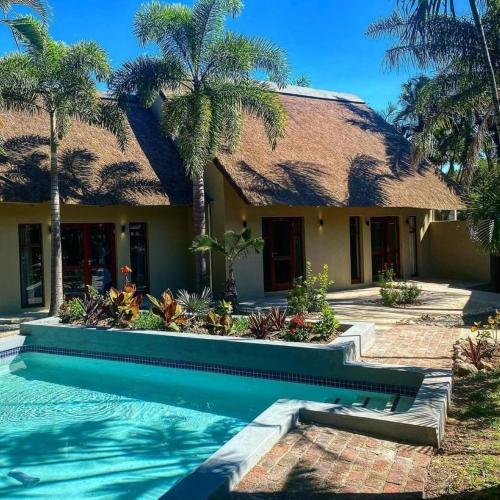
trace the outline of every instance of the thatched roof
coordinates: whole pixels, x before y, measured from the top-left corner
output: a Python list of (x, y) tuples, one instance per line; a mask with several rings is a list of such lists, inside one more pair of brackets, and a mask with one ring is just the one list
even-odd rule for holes
[[(135, 205), (140, 206), (186, 204), (191, 203), (191, 187), (184, 173), (182, 163), (174, 146), (164, 137), (152, 112), (143, 108), (132, 102), (128, 113), (129, 142), (124, 152), (119, 149), (115, 137), (108, 131), (73, 121), (70, 131), (60, 144), (60, 188), (62, 201), (67, 204), (110, 205)], [(50, 193), (49, 164), (49, 117), (45, 114), (32, 116), (21, 113), (9, 112), (1, 115), (3, 126), (0, 131), (4, 139), (3, 145), (4, 155), (0, 157), (0, 202), (43, 202), (49, 200)]]
[(453, 209), (462, 207), (461, 201), (430, 165), (411, 169), (409, 162), (410, 147), (407, 141), (360, 99), (354, 96), (291, 87), (282, 91), (280, 96), (288, 114), (288, 122), (284, 139), (280, 141), (275, 151), (271, 150), (261, 125), (251, 118), (245, 120), (241, 142), (235, 153), (220, 155), (215, 162), (246, 202), (255, 206), (280, 205), (423, 208)]

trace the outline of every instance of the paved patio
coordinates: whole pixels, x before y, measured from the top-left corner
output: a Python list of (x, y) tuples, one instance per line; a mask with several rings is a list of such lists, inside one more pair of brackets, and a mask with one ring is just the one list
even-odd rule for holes
[[(380, 300), (379, 287), (370, 287), (330, 292), (327, 297), (340, 320), (347, 323), (351, 321), (369, 321), (375, 323), (377, 330), (383, 330), (391, 328), (398, 323), (411, 321), (420, 318), (423, 314), (436, 315), (453, 315), (458, 319), (463, 315), (475, 315), (490, 311), (500, 307), (500, 294), (496, 293), (471, 289), (472, 283), (441, 283), (422, 281), (415, 281), (422, 289), (421, 304), (402, 308), (391, 308), (383, 306)], [(242, 302), (242, 308), (278, 306), (283, 308), (286, 304), (286, 294), (274, 295), (270, 294), (263, 298)]]
[[(427, 468), (432, 456), (432, 448), (403, 444), (313, 424), (301, 424), (278, 443), (240, 483), (231, 495), (232, 500), (280, 499), (302, 499), (359, 498), (363, 495), (376, 495), (377, 499), (397, 495), (397, 498), (422, 498), (427, 476)], [(459, 328), (442, 328), (412, 325), (394, 325), (378, 332), (378, 339), (371, 349), (364, 354), (363, 361), (440, 368), (452, 368), (452, 344), (464, 332)]]

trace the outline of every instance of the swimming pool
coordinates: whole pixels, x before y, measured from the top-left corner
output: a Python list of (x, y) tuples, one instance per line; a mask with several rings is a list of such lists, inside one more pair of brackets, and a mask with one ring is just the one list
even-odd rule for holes
[(389, 412), (393, 410), (403, 411), (411, 406), (412, 398), (402, 396), (396, 400), (394, 395), (198, 371), (78, 357), (36, 353), (24, 353), (12, 359), (0, 361), (0, 498), (61, 498), (71, 495), (80, 498), (157, 498), (197, 467), (276, 400), (286, 398), (360, 406)]

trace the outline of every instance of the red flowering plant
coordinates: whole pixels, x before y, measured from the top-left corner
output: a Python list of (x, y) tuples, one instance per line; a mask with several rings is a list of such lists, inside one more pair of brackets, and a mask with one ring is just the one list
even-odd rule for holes
[(289, 322), (288, 327), (285, 331), (283, 335), (283, 339), (288, 341), (295, 342), (306, 342), (309, 340), (312, 330), (311, 325), (307, 324), (305, 319), (304, 314), (298, 314), (293, 316)]

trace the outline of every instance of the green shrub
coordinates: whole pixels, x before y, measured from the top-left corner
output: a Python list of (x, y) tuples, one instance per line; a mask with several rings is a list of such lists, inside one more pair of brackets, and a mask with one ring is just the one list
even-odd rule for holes
[(82, 302), (79, 298), (74, 298), (64, 302), (61, 306), (58, 312), (58, 316), (60, 317), (62, 323), (73, 323), (84, 319), (86, 311)]
[(238, 335), (245, 333), (248, 329), (248, 316), (241, 316), (234, 319), (233, 328), (234, 332)]
[(336, 319), (334, 311), (327, 305), (323, 308), (320, 321), (313, 326), (314, 335), (322, 339), (326, 339), (330, 337), (340, 326), (340, 322)]
[(321, 272), (313, 275), (311, 262), (307, 262), (306, 271), (306, 280), (301, 277), (295, 279), (294, 286), (288, 295), (288, 309), (291, 314), (298, 315), (308, 312), (321, 312), (327, 303), (326, 297), (328, 289), (334, 282), (329, 279), (329, 266), (325, 264)]
[(298, 315), (307, 312), (307, 292), (301, 276), (294, 281), (294, 287), (289, 291), (287, 299), (287, 308), (291, 314)]
[(421, 288), (414, 284), (405, 282), (399, 283), (386, 283), (380, 290), (381, 297), (385, 306), (392, 307), (396, 305), (408, 305), (416, 303), (421, 293)]
[(132, 321), (131, 326), (132, 328), (138, 330), (164, 330), (164, 323), (162, 319), (158, 315), (151, 312), (142, 312)]

